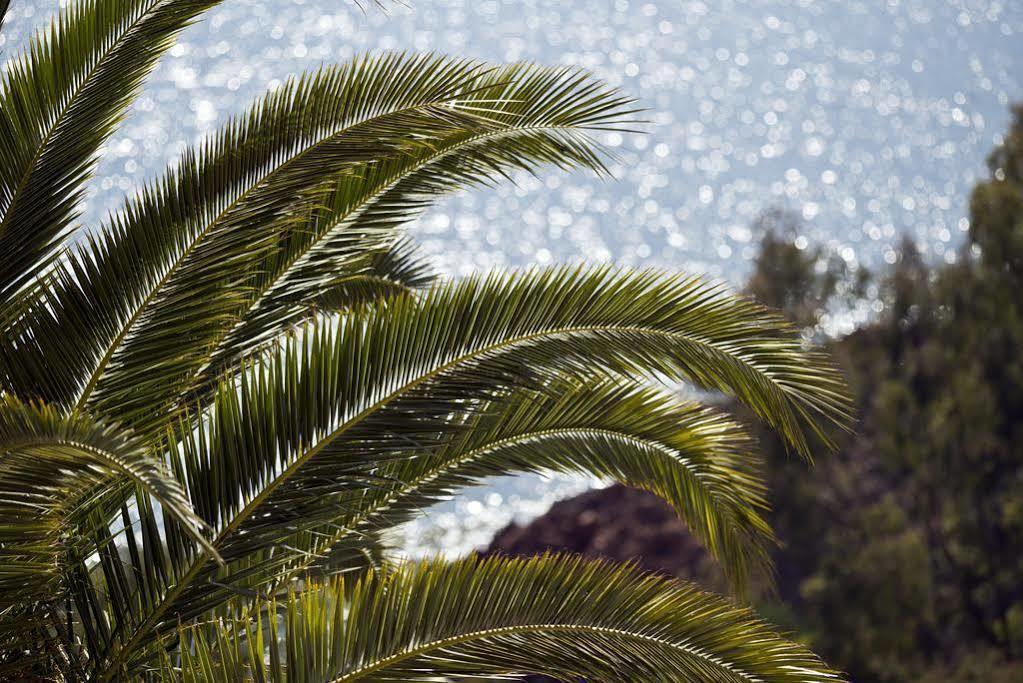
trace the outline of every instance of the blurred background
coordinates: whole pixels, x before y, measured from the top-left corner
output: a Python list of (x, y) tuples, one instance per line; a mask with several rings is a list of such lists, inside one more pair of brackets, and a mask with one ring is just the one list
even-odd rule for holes
[[(860, 681), (1023, 681), (1023, 299), (1023, 113), (1011, 106), (1023, 98), (1023, 3), (1018, 0), (656, 0), (420, 0), (382, 12), (339, 0), (230, 0), (188, 31), (157, 70), (121, 132), (103, 150), (100, 189), (86, 205), (82, 221), (89, 227), (189, 145), (292, 73), (369, 50), (435, 51), (491, 60), (580, 65), (617, 86), (646, 108), (642, 135), (607, 135), (614, 181), (554, 172), (451, 198), (411, 227), (440, 272), (456, 276), (481, 268), (586, 260), (690, 270), (721, 280), (786, 311), (811, 343), (826, 345), (837, 355), (856, 393), (860, 422), (837, 454), (820, 453), (814, 470), (788, 456), (768, 434), (763, 437), (780, 546), (774, 593), (765, 579), (756, 606)], [(664, 509), (648, 497), (611, 488), (550, 505), (600, 484), (572, 478), (500, 480), (429, 512), (398, 539), (408, 554), (463, 553), (486, 545), (506, 525), (492, 549), (518, 553), (558, 547), (625, 559), (639, 557), (648, 567), (715, 584), (716, 571)], [(60, 0), (15, 0), (0, 39), (0, 60), (14, 55)]]

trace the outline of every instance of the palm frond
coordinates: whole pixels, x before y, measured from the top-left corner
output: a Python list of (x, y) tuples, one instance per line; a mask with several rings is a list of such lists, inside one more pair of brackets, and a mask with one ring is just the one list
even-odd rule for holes
[(49, 28), (36, 35), (23, 53), (9, 64), (0, 83), (0, 301), (6, 300), (38, 274), (52, 257), (77, 216), (77, 207), (96, 162), (96, 152), (116, 126), (160, 55), (171, 46), (174, 36), (202, 12), (220, 0), (80, 0), (61, 13)]
[(414, 517), (425, 508), (489, 477), (527, 471), (581, 473), (649, 490), (668, 501), (697, 536), (721, 562), (740, 592), (750, 571), (768, 569), (768, 550), (774, 539), (761, 513), (768, 506), (748, 434), (734, 421), (701, 405), (679, 400), (668, 392), (620, 378), (595, 378), (584, 381), (558, 378), (545, 388), (521, 389), (496, 399), (451, 432), (454, 436), (440, 447), (422, 452), (410, 447), (411, 456), (380, 466), (377, 484), (341, 504), (357, 512), (337, 520), (333, 527), (316, 530), (311, 551), (288, 576), (301, 576), (303, 569), (326, 570), (321, 555), (335, 568), (342, 567), (328, 550), (338, 541), (345, 548), (353, 537), (383, 532)]
[[(169, 519), (175, 519), (194, 544), (215, 553), (204, 535), (205, 525), (193, 512), (187, 497), (171, 474), (138, 440), (114, 427), (101, 424), (83, 415), (64, 416), (48, 406), (24, 404), (9, 396), (0, 398), (0, 520), (0, 645), (1, 661), (19, 649), (13, 646), (31, 632), (37, 640), (53, 630), (50, 611), (65, 598), (67, 571), (80, 555), (80, 538), (95, 531), (96, 501), (107, 490), (126, 482), (145, 492)], [(14, 659), (24, 665), (25, 656)]]
[[(419, 246), (409, 237), (402, 235), (395, 239), (387, 248), (366, 253), (364, 265), (328, 278), (316, 295), (309, 297), (311, 311), (307, 314), (312, 317), (319, 311), (339, 313), (355, 310), (403, 294), (411, 295), (436, 282), (437, 275), (421, 254)], [(239, 360), (249, 354), (239, 354)]]
[(436, 275), (420, 255), (418, 245), (404, 235), (385, 248), (367, 249), (364, 254), (351, 256), (344, 264), (336, 262), (316, 288), (301, 292), (278, 286), (276, 296), (259, 298), (229, 332), (224, 333), (208, 356), (206, 364), (198, 371), (183, 395), (188, 399), (202, 403), (225, 374), (230, 374), (247, 358), (279, 342), (282, 336), (320, 315), (350, 312), (397, 297), (412, 295), (436, 281)]
[[(438, 447), (459, 427), (451, 417), (477, 411), (508, 388), (542, 385), (553, 373), (587, 376), (600, 366), (617, 373), (657, 373), (737, 395), (799, 448), (805, 447), (804, 428), (818, 429), (812, 418), (818, 413), (837, 421), (843, 420), (845, 405), (839, 378), (828, 368), (807, 365), (813, 358), (781, 321), (757, 306), (691, 279), (605, 270), (587, 271), (559, 268), (502, 278), (473, 279), (437, 286), (421, 299), (397, 299), (387, 306), (343, 317), (336, 326), (317, 325), (283, 348), (275, 361), (252, 375), (240, 393), (232, 388), (220, 393), (208, 440), (197, 447), (208, 462), (247, 460), (236, 469), (251, 472), (254, 498), (211, 496), (213, 519), (238, 524), (237, 513), (252, 514), (257, 504), (270, 519), (310, 522), (333, 512), (324, 497), (343, 475), (359, 471), (359, 460), (377, 467), (408, 452)], [(194, 485), (218, 488), (213, 472), (203, 472)], [(263, 539), (256, 527), (244, 526), (246, 543)], [(244, 453), (224, 450), (223, 445), (248, 442)], [(275, 440), (264, 443), (271, 423)]]
[[(397, 124), (423, 110), (432, 111), (455, 99), (483, 67), (476, 62), (393, 55), (374, 60), (364, 59), (291, 80), (234, 119), (196, 149), (186, 151), (164, 177), (146, 187), (67, 261), (40, 313), (19, 334), (45, 346), (37, 352), (68, 364), (37, 377), (25, 376), (21, 392), (34, 391), (49, 401), (85, 404), (109, 365), (117, 365), (114, 355), (137, 328), (149, 323), (162, 296), (170, 303), (179, 300), (168, 293), (179, 269), (205, 280), (205, 306), (195, 306), (207, 319), (238, 304), (238, 295), (230, 299), (231, 285), (243, 286), (251, 268), (280, 236), (285, 223), (307, 210), (328, 178), (310, 157), (315, 146), (339, 152), (333, 163), (353, 161), (340, 138), (363, 140), (353, 159), (364, 159), (395, 151)], [(291, 183), (270, 197), (266, 181), (277, 172), (286, 176), (291, 161), (304, 183)], [(46, 340), (53, 329), (64, 330), (73, 340), (67, 349)], [(383, 130), (381, 141), (363, 128), (377, 121)], [(216, 264), (235, 274), (234, 278), (214, 278)], [(24, 340), (19, 355), (26, 356), (33, 346)], [(51, 321), (50, 308), (61, 314)], [(206, 247), (213, 240), (219, 247)]]
[[(372, 162), (346, 172), (337, 182), (325, 210), (316, 211), (309, 222), (290, 226), (261, 263), (248, 286), (232, 286), (231, 295), (249, 295), (237, 311), (234, 326), (215, 319), (220, 329), (207, 336), (214, 349), (209, 360), (198, 354), (189, 366), (181, 362), (173, 341), (196, 312), (173, 307), (165, 325), (152, 319), (112, 360), (121, 367), (97, 384), (97, 404), (129, 410), (134, 403), (149, 410), (162, 402), (138, 388), (144, 382), (163, 392), (164, 402), (179, 399), (172, 391), (194, 391), (210, 385), (225, 368), (251, 351), (252, 346), (299, 319), (346, 274), (360, 274), (359, 262), (375, 234), (393, 240), (393, 228), (414, 214), (443, 190), (455, 189), (473, 179), (484, 180), (502, 170), (499, 163), (471, 165), (470, 150), (455, 157), (455, 151), (469, 148), (484, 159), (510, 154), (520, 168), (551, 161), (597, 164), (594, 153), (582, 142), (575, 145), (524, 144), (525, 138), (538, 138), (542, 125), (554, 120), (560, 129), (593, 125), (606, 117), (595, 115), (588, 101), (593, 98), (608, 109), (607, 117), (619, 114), (621, 99), (596, 87), (584, 77), (564, 72), (518, 67), (489, 76), (472, 71), (473, 78), (456, 88), (439, 114), (427, 108), (412, 121), (406, 110), (333, 136), (302, 151), (301, 173), (289, 167), (266, 182), (267, 191), (290, 199), (303, 185), (289, 187), (285, 181), (295, 175), (299, 183), (320, 182), (336, 164), (359, 158), (359, 153)], [(176, 364), (195, 373), (200, 362), (207, 371), (186, 388), (167, 374), (153, 373), (153, 351), (162, 347), (173, 353)], [(419, 64), (373, 62), (370, 89), (380, 80), (399, 84), (421, 78)], [(537, 88), (537, 81), (566, 88), (558, 97), (547, 95), (542, 107), (526, 96)], [(380, 143), (394, 125), (400, 131), (393, 144), (406, 150), (388, 159)], [(462, 162), (459, 175), (444, 174), (437, 168), (442, 160)], [(248, 259), (253, 252), (251, 241), (232, 234), (228, 238), (240, 246)], [(450, 78), (466, 79), (464, 75), (444, 76), (445, 90), (451, 90)], [(530, 132), (515, 138), (508, 134), (524, 128)], [(578, 113), (568, 118), (562, 112), (574, 106)], [(381, 97), (391, 108), (393, 96), (386, 92)], [(406, 130), (417, 130), (416, 137), (409, 141)], [(132, 344), (148, 352), (142, 356), (131, 348)], [(187, 291), (196, 292), (197, 284), (189, 281)], [(195, 345), (199, 353), (210, 347), (202, 343)], [(222, 249), (210, 249), (223, 260)], [(209, 301), (216, 301), (217, 292), (210, 292)], [(479, 111), (479, 103), (487, 104), (487, 111)], [(363, 138), (373, 142), (364, 150)], [(495, 107), (513, 109), (509, 114)]]
[[(470, 146), (485, 131), (516, 126), (526, 119), (550, 120), (560, 127), (609, 125), (621, 117), (624, 100), (567, 71), (518, 67), (488, 75), (484, 65), (429, 57), (390, 56), (363, 60), (295, 82), (271, 95), (248, 116), (228, 126), (221, 135), (120, 216), (107, 237), (101, 237), (66, 280), (73, 282), (29, 324), (25, 349), (41, 342), (44, 356), (69, 359), (76, 365), (37, 382), (55, 388), (54, 395), (67, 395), (67, 377), (78, 378), (77, 401), (139, 428), (138, 419), (163, 419), (156, 406), (178, 399), (184, 381), (201, 368), (223, 368), (223, 363), (207, 364), (205, 340), (225, 339), (221, 360), (233, 361), (251, 338), (238, 330), (253, 330), (258, 341), (268, 336), (259, 322), (245, 323), (244, 316), (274, 321), (301, 313), (357, 261), (376, 233), (394, 238), (389, 228), (423, 205), (424, 179), (401, 195), (406, 206), (398, 205), (393, 185), (435, 158), (438, 146)], [(71, 335), (75, 346), (56, 349), (47, 329), (69, 327), (68, 320), (51, 321), (51, 310), (68, 311), (70, 320), (99, 321)], [(321, 191), (332, 170), (341, 173), (328, 197), (345, 211), (319, 210), (305, 223), (295, 197), (308, 197), (311, 206), (323, 205)], [(276, 285), (285, 273), (304, 273), (304, 299), (284, 296), (283, 308), (265, 305), (266, 294), (292, 291)], [(560, 144), (562, 162), (592, 163), (596, 156), (581, 142)], [(519, 155), (518, 166), (550, 161), (552, 144), (533, 144), (534, 157)], [(356, 161), (364, 164), (359, 183), (344, 181)], [(539, 85), (560, 86), (556, 97), (536, 91)], [(177, 342), (184, 334), (196, 340), (191, 352)], [(462, 177), (445, 180), (449, 189), (469, 181)], [(374, 213), (359, 209), (369, 200), (381, 207)], [(508, 95), (533, 96), (524, 103)], [(328, 267), (330, 277), (311, 270)], [(482, 171), (494, 175), (493, 163)], [(392, 202), (382, 205), (381, 192)]]
[(192, 509), (187, 497), (169, 471), (137, 439), (113, 426), (105, 425), (81, 414), (66, 416), (47, 406), (26, 404), (10, 396), (0, 398), (0, 514), (6, 523), (0, 530), (0, 553), (4, 572), (0, 580), (0, 610), (9, 600), (20, 601), (19, 578), (23, 561), (28, 574), (35, 568), (46, 567), (48, 573), (62, 569), (52, 560), (59, 543), (54, 535), (67, 530), (68, 518), (91, 506), (99, 489), (127, 480), (144, 490), (158, 502), (165, 513), (176, 518), (200, 546), (215, 553), (204, 535), (205, 525)]
[(696, 404), (681, 401), (671, 394), (627, 379), (594, 377), (583, 383), (559, 377), (543, 389), (518, 390), (498, 398), (452, 429), (450, 441), (435, 449), (420, 450), (410, 446), (408, 456), (381, 466), (372, 487), (341, 498), (337, 507), (353, 511), (322, 527), (297, 533), (280, 545), (293, 550), (294, 560), (283, 567), (278, 563), (279, 578), (265, 591), (271, 593), (309, 575), (324, 575), (362, 570), (366, 565), (365, 553), (379, 555), (379, 536), (432, 505), (489, 476), (511, 474), (524, 471), (582, 473), (650, 490), (669, 502), (700, 540), (720, 559), (740, 595), (744, 593), (747, 575), (754, 570), (766, 571), (770, 565), (767, 551), (774, 539), (760, 512), (766, 508), (765, 492), (747, 433), (729, 418)]
[(805, 447), (804, 429), (818, 429), (806, 421), (819, 414), (840, 422), (846, 409), (838, 376), (826, 365), (818, 365), (783, 322), (760, 307), (693, 279), (644, 273), (556, 268), (503, 277), (477, 278), (436, 286), (420, 299), (408, 297), (344, 316), (334, 325), (317, 324), (286, 345), (273, 358), (219, 391), (209, 420), (185, 421), (179, 469), (196, 512), (217, 531), (212, 543), (228, 564), (224, 570), (212, 565), (203, 551), (186, 545), (169, 550), (168, 573), (145, 589), (155, 598), (128, 622), (137, 626), (118, 636), (117, 656), (107, 674), (155, 653), (149, 649), (172, 625), (221, 605), (231, 592), (212, 590), (210, 585), (234, 583), (232, 563), (242, 562), (244, 582), (263, 570), (268, 581), (276, 579), (292, 557), (278, 550), (263, 569), (244, 560), (276, 547), (299, 532), (331, 524), (352, 511), (342, 503), (346, 495), (379, 485), (382, 464), (445, 444), (458, 430), (459, 416), (470, 415), (510, 388), (542, 384), (553, 374), (590, 378), (595, 368), (628, 375), (656, 373), (736, 394), (799, 448)]
[(598, 562), (551, 556), (529, 560), (487, 559), (412, 564), (366, 578), (348, 590), (342, 580), (311, 588), (269, 605), (264, 612), (273, 616), (251, 623), (233, 624), (225, 620), (183, 630), (180, 662), (165, 658), (162, 679), (210, 683), (223, 680), (296, 681), (427, 681), (484, 678), (491, 680), (531, 674), (550, 675), (560, 680), (711, 681), (722, 683), (836, 683), (842, 678), (802, 646), (780, 638), (748, 612), (691, 586)]
[(351, 241), (366, 233), (391, 234), (395, 228), (417, 216), (441, 195), (475, 184), (490, 184), (514, 170), (534, 171), (544, 162), (564, 168), (587, 167), (601, 173), (606, 169), (587, 131), (624, 124), (628, 101), (592, 82), (585, 74), (567, 69), (543, 69), (528, 65), (515, 65), (480, 77), (471, 96), (460, 103), (461, 108), (472, 110), (486, 103), (489, 128), (455, 132), (418, 153), (381, 161), (340, 179), (325, 208), (316, 214), (305, 232), (306, 239), (295, 239), (269, 269), (258, 295), (232, 331), (219, 341), (203, 374), (195, 381), (191, 391), (201, 391), (217, 379), (223, 371), (253, 350), (253, 344), (262, 342), (308, 314), (309, 308), (325, 296), (336, 297), (329, 288), (347, 272), (338, 255), (347, 254)]

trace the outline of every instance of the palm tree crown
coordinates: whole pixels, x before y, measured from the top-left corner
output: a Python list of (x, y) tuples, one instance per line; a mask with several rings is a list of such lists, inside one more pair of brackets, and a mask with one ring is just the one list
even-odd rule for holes
[(0, 678), (67, 680), (437, 681), (534, 673), (595, 680), (822, 681), (836, 678), (813, 654), (776, 636), (746, 611), (697, 589), (607, 564), (560, 557), (411, 562), (389, 560), (387, 532), (435, 502), (492, 475), (528, 471), (582, 472), (644, 488), (665, 497), (741, 589), (748, 574), (767, 568), (772, 535), (763, 517), (767, 498), (748, 436), (728, 415), (679, 397), (663, 383), (686, 382), (736, 397), (805, 455), (826, 424), (847, 419), (842, 380), (773, 313), (698, 279), (652, 271), (558, 267), (440, 281), (424, 267), (400, 228), (442, 194), (550, 165), (606, 172), (593, 131), (626, 128), (633, 114), (631, 102), (578, 70), (397, 54), (366, 57), (293, 78), (237, 116), (132, 197), (102, 225), (80, 228), (76, 211), (102, 145), (175, 35), (218, 0), (76, 0), (7, 65), (0, 88)]

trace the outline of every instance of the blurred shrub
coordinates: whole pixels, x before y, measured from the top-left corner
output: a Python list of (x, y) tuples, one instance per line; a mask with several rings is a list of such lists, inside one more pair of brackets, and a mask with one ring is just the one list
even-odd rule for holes
[[(975, 187), (970, 204), (970, 231), (955, 264), (928, 265), (910, 242), (903, 243), (899, 260), (879, 284), (885, 308), (875, 321), (844, 338), (829, 343), (847, 373), (857, 399), (859, 426), (837, 455), (819, 458), (819, 467), (809, 472), (768, 435), (763, 436), (770, 463), (776, 527), (784, 544), (778, 555), (779, 603), (766, 601), (763, 610), (781, 615), (835, 665), (848, 670), (858, 683), (916, 681), (1023, 681), (1023, 108), (1017, 108), (1006, 142), (990, 156), (991, 178)], [(854, 283), (821, 249), (796, 248), (774, 213), (768, 216), (762, 252), (748, 287), (749, 294), (783, 310), (799, 325), (812, 330), (836, 293), (863, 291), (863, 277)]]

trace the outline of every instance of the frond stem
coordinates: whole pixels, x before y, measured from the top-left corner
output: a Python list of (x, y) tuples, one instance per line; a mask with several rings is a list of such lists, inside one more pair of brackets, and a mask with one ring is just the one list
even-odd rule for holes
[(329, 683), (346, 683), (384, 669), (397, 663), (423, 655), (435, 650), (450, 648), (477, 640), (510, 635), (548, 632), (585, 633), (631, 639), (675, 649), (719, 667), (726, 673), (751, 682), (760, 681), (757, 677), (696, 647), (626, 630), (586, 624), (543, 624), (537, 623), (487, 629), (431, 641), (380, 660), (333, 679)]

